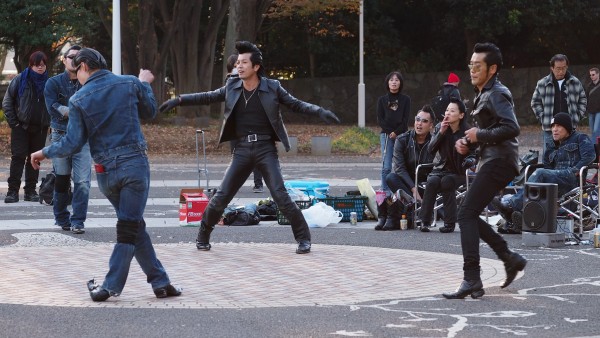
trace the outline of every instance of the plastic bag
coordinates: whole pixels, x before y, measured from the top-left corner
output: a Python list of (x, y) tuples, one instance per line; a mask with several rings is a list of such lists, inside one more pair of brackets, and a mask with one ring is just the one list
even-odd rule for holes
[(292, 201), (306, 201), (310, 200), (310, 198), (306, 193), (299, 189), (295, 188), (287, 188), (287, 191)]
[(334, 210), (332, 207), (322, 202), (318, 202), (312, 206), (307, 209), (302, 210), (302, 213), (309, 227), (325, 227), (330, 224), (336, 224), (340, 222), (344, 215), (339, 211)]
[(368, 178), (364, 178), (356, 181), (356, 183), (362, 196), (368, 197), (367, 206), (373, 216), (377, 219), (378, 217), (378, 212), (376, 198), (376, 194), (370, 183)]

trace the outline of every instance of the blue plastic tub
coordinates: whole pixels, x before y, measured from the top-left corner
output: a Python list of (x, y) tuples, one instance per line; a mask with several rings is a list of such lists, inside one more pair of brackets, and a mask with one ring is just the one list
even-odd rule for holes
[(297, 189), (302, 191), (312, 198), (326, 198), (329, 194), (329, 183), (322, 181), (305, 181), (298, 180), (294, 181), (286, 181), (284, 186), (288, 189)]

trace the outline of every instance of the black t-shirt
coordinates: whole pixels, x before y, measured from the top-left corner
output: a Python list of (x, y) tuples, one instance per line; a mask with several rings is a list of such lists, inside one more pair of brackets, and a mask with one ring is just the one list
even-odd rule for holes
[(250, 134), (269, 135), (273, 136), (274, 132), (266, 113), (260, 101), (258, 87), (252, 91), (247, 91), (242, 87), (243, 92), (235, 106), (232, 112), (235, 124), (236, 137), (240, 138)]

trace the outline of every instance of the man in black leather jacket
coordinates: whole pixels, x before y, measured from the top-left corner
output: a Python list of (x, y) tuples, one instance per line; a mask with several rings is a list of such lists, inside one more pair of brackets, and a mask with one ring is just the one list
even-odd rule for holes
[[(415, 117), (414, 128), (398, 136), (395, 141), (394, 147), (392, 167), (392, 172), (386, 176), (386, 181), (392, 192), (396, 193), (399, 189), (412, 196), (415, 201), (421, 201), (421, 194), (415, 185), (415, 181), (416, 167), (421, 164), (428, 164), (432, 163), (434, 156), (429, 153), (427, 148), (431, 139), (431, 131), (435, 123), (435, 116), (431, 107), (427, 105), (420, 109)], [(399, 226), (400, 212), (404, 212), (407, 216), (411, 215), (411, 210), (407, 210), (401, 205), (399, 200), (394, 202), (390, 201), (388, 197), (381, 205), (378, 205), (378, 216), (379, 220), (374, 230), (398, 230)], [(431, 167), (419, 172), (419, 181), (424, 182), (427, 178), (427, 174), (431, 171)], [(412, 219), (414, 217), (407, 217), (410, 229), (414, 226)]]
[(245, 41), (237, 41), (236, 46), (238, 54), (238, 77), (233, 77), (228, 80), (225, 86), (213, 91), (181, 95), (177, 98), (166, 101), (160, 107), (160, 112), (167, 111), (179, 105), (206, 105), (212, 103), (225, 101), (224, 120), (218, 142), (236, 141), (231, 162), (219, 187), (210, 201), (203, 215), (196, 243), (197, 249), (206, 251), (210, 249), (210, 235), (226, 207), (246, 180), (255, 167), (260, 170), (275, 202), (285, 217), (290, 220), (295, 239), (298, 243), (297, 254), (310, 253), (311, 245), (311, 238), (308, 226), (299, 208), (287, 193), (281, 172), (275, 141), (280, 141), (288, 152), (290, 148), (288, 136), (280, 112), (280, 103), (295, 112), (319, 117), (327, 122), (339, 122), (337, 116), (329, 110), (297, 99), (291, 95), (280, 85), (279, 81), (266, 78), (260, 50), (252, 43)]
[(502, 64), (502, 56), (499, 48), (491, 43), (476, 43), (469, 65), (472, 84), (477, 88), (472, 114), (477, 126), (466, 131), (465, 137), (455, 142), (458, 153), (467, 154), (469, 143), (476, 143), (479, 147), (479, 158), (478, 171), (458, 212), (458, 220), (461, 231), (461, 242), (464, 260), (464, 279), (456, 291), (452, 293), (443, 293), (444, 297), (450, 299), (461, 299), (469, 295), (473, 298), (481, 297), (485, 294), (480, 276), (480, 265), (479, 242), (480, 238), (489, 245), (504, 263), (507, 276), (502, 288), (507, 287), (525, 267), (526, 261), (522, 256), (509, 250), (506, 241), (479, 217), (484, 208), (489, 204), (498, 191), (504, 188), (518, 173), (518, 143), (516, 138), (519, 134), (519, 126), (515, 115), (512, 94), (496, 77)]

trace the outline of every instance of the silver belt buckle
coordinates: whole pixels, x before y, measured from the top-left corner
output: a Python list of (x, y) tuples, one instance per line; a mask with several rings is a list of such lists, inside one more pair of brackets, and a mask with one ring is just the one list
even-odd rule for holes
[(250, 134), (252, 135), (247, 135), (247, 142), (254, 142), (258, 141), (257, 134)]

